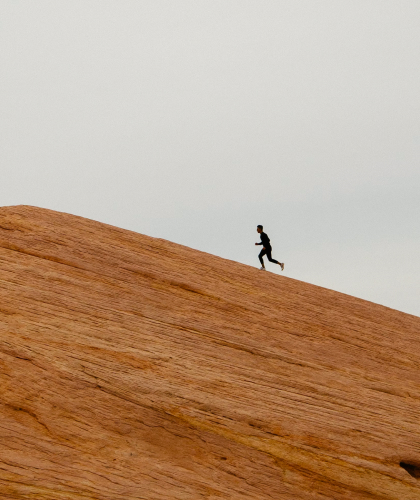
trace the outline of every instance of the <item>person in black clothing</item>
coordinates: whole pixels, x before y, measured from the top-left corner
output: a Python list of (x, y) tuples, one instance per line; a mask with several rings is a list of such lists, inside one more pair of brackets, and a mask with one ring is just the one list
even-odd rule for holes
[(266, 233), (263, 232), (263, 228), (262, 224), (257, 226), (257, 231), (260, 235), (261, 241), (260, 243), (255, 243), (255, 245), (263, 245), (263, 248), (258, 257), (261, 263), (261, 270), (265, 270), (265, 264), (264, 266), (263, 256), (266, 255), (269, 261), (280, 265), (283, 272), (284, 268), (284, 263), (281, 263), (276, 260), (272, 258), (271, 251), (272, 253), (272, 248), (270, 242), (270, 240)]

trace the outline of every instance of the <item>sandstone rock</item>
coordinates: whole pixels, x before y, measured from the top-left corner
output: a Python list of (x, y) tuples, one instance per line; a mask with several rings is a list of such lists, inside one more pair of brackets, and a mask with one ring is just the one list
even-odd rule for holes
[(0, 495), (2, 499), (88, 500), (181, 499), (283, 500), (370, 499), (420, 500), (420, 318), (326, 289), (245, 266), (175, 244), (70, 215), (32, 207), (20, 206), (0, 208)]

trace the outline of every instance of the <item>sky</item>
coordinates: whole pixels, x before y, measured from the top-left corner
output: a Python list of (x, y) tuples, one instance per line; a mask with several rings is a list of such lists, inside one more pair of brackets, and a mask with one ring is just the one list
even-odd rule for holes
[(420, 1), (414, 0), (39, 0), (0, 0), (0, 205), (32, 205), (70, 213), (175, 242), (259, 268), (256, 225), (263, 224), (273, 246), (273, 257), (285, 263), (284, 274), (275, 264), (267, 264), (268, 271), (335, 290), (420, 316)]

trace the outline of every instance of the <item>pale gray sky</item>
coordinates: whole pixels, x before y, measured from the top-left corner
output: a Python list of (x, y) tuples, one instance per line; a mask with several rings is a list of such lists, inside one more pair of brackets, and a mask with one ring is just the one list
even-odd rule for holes
[[(0, 0), (0, 205), (30, 204), (75, 214), (184, 244), (259, 268), (256, 225), (263, 224), (272, 241), (274, 257), (286, 263), (285, 275), (370, 300), (420, 316), (420, 1), (415, 0)], [(280, 274), (279, 267), (269, 264), (266, 268)]]

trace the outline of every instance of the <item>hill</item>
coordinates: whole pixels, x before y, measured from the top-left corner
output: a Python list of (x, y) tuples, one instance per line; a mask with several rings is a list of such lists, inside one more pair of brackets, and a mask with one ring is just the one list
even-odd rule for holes
[(255, 269), (165, 241), (67, 214), (26, 206), (0, 207), (0, 498), (5, 499), (79, 500), (173, 500), (233, 500), (420, 499), (420, 318), (326, 289)]

